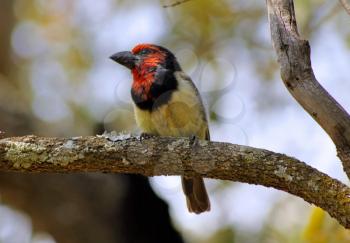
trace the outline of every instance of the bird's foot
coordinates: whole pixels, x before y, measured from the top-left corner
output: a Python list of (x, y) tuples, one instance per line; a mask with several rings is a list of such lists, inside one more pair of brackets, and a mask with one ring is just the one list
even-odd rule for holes
[(156, 135), (148, 133), (142, 132), (139, 137), (140, 141), (151, 138), (156, 137)]
[(189, 145), (193, 147), (194, 146), (198, 144), (198, 137), (194, 135), (191, 135), (189, 138)]

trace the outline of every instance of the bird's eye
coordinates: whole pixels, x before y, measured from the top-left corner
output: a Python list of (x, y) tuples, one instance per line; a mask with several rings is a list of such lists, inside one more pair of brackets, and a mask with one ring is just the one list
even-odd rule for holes
[(138, 54), (140, 55), (144, 55), (148, 54), (152, 52), (150, 49), (145, 49), (141, 50)]

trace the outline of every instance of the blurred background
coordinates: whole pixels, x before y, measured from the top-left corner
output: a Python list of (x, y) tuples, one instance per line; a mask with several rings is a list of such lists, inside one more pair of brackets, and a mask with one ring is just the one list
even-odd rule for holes
[[(114, 52), (128, 50), (139, 43), (153, 43), (165, 46), (174, 52), (183, 68), (193, 79), (201, 92), (209, 112), (211, 137), (215, 141), (224, 141), (263, 148), (293, 156), (348, 184), (331, 140), (292, 98), (280, 80), (278, 67), (272, 46), (264, 1), (252, 0), (193, 0), (172, 8), (162, 8), (173, 1), (79, 0), (2, 0), (0, 7), (0, 129), (8, 136), (31, 135), (68, 137), (92, 135), (112, 130), (137, 133), (132, 110), (130, 95), (131, 77), (129, 71), (107, 59)], [(0, 242), (4, 243), (157, 242), (221, 243), (242, 242), (350, 242), (350, 234), (325, 213), (300, 199), (274, 189), (238, 183), (206, 180), (212, 204), (212, 211), (199, 216), (188, 213), (178, 177), (160, 177), (148, 179), (138, 176), (114, 175), (97, 173), (73, 175), (0, 173)], [(316, 76), (323, 86), (350, 112), (349, 56), (350, 40), (349, 17), (337, 1), (297, 0), (295, 4), (299, 29), (302, 36), (310, 40), (313, 66)]]

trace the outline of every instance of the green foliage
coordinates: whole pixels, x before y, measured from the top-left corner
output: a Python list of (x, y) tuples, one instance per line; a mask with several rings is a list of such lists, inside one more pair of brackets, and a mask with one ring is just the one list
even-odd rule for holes
[(216, 232), (208, 239), (202, 242), (205, 243), (235, 243), (235, 235), (234, 231), (232, 227), (223, 227)]
[(329, 216), (326, 212), (319, 208), (315, 207), (311, 210), (309, 221), (305, 228), (303, 235), (303, 242), (308, 243), (345, 243), (350, 241), (350, 232), (344, 228), (336, 221)]

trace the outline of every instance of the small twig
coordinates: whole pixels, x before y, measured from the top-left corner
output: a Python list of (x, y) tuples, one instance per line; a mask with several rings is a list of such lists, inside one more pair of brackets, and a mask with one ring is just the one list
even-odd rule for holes
[(311, 24), (308, 28), (310, 29), (306, 32), (310, 33), (315, 30), (319, 29), (324, 23), (333, 17), (338, 13), (339, 13), (340, 9), (338, 4), (336, 3), (323, 17), (316, 22)]
[(350, 4), (346, 1), (348, 0), (339, 0), (342, 5), (348, 14), (350, 15)]
[(164, 8), (174, 7), (180, 5), (189, 1), (191, 0), (179, 0), (181, 1), (177, 1), (173, 3), (165, 5), (163, 5), (163, 9)]

